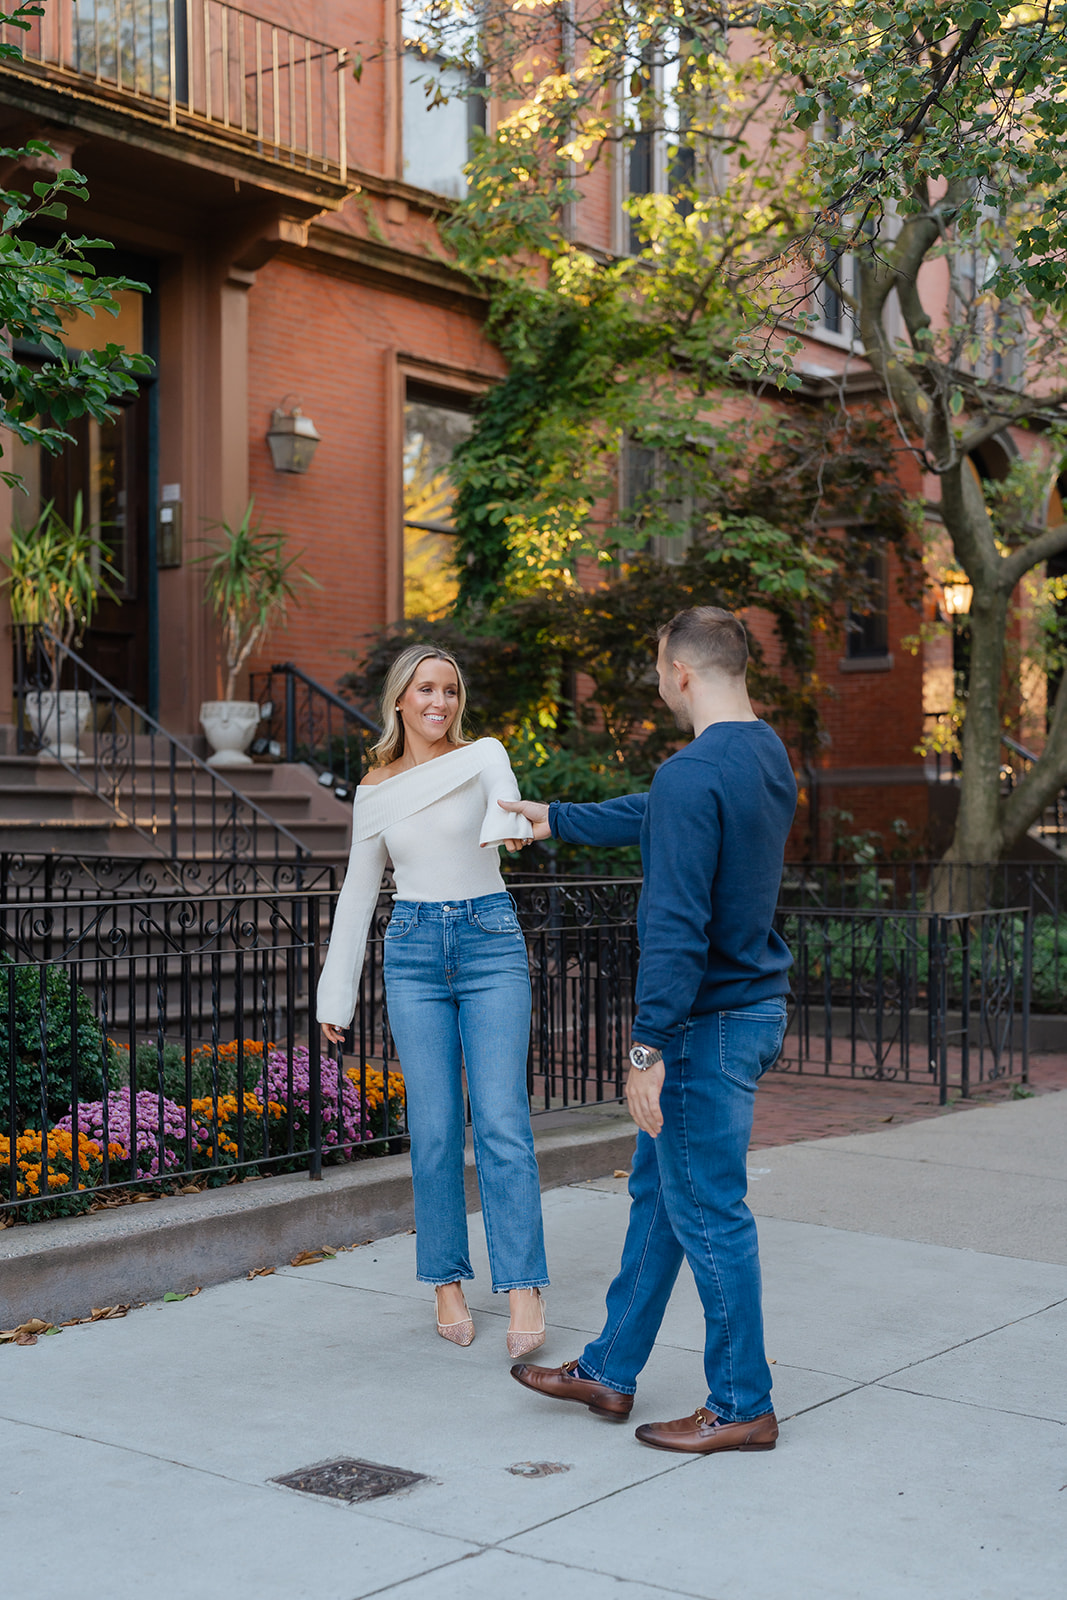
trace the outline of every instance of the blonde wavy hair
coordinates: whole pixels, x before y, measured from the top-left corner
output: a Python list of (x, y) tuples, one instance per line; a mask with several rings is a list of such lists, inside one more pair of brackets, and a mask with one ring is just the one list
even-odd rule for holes
[(463, 723), (467, 697), (466, 685), (459, 664), (451, 654), (436, 647), (415, 644), (404, 649), (391, 664), (384, 683), (380, 700), (382, 733), (370, 751), (379, 765), (386, 765), (403, 755), (405, 748), (405, 731), (402, 717), (398, 714), (397, 705), (413, 680), (421, 663), (428, 659), (443, 661), (455, 670), (458, 687), (458, 710), (446, 736), (447, 742), (458, 747), (469, 742)]

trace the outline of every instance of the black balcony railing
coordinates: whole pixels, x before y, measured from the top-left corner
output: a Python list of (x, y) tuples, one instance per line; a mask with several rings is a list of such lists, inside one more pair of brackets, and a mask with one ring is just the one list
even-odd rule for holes
[[(81, 1211), (108, 1197), (230, 1182), (240, 1177), (299, 1170), (318, 1176), (326, 1164), (396, 1148), (404, 1133), (402, 1070), (390, 1035), (382, 975), (383, 937), (391, 906), (384, 895), (371, 930), (355, 1019), (343, 1050), (323, 1054), (315, 1011), (317, 969), (335, 895), (271, 889), (260, 893), (85, 897), (5, 905), (0, 914), (0, 1207), (22, 1220)], [(795, 1008), (780, 1071), (928, 1084), (942, 1095), (1027, 1073), (1029, 917), (1013, 909), (967, 917), (784, 910), (779, 924), (795, 948)], [(534, 1000), (527, 1085), (534, 1111), (615, 1101), (622, 1093), (637, 967), (636, 882), (567, 882), (519, 886), (516, 897), (529, 951)]]
[(171, 126), (199, 131), (291, 167), (347, 181), (346, 50), (217, 0), (57, 0), (44, 6), (28, 31), (4, 24), (0, 37), (22, 50), (22, 64), (5, 64), (3, 71), (46, 70), (79, 92), (127, 103)]

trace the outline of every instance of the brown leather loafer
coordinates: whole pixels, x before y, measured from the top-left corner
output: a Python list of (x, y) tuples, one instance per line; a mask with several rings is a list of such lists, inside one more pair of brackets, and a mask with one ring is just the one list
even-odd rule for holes
[(595, 1415), (617, 1421), (625, 1421), (632, 1409), (634, 1396), (620, 1392), (600, 1383), (582, 1378), (577, 1372), (577, 1361), (570, 1361), (557, 1368), (547, 1368), (520, 1363), (511, 1367), (511, 1375), (525, 1387), (552, 1398), (583, 1403)]
[(713, 1453), (723, 1451), (749, 1451), (774, 1449), (778, 1434), (778, 1425), (773, 1411), (744, 1422), (726, 1422), (703, 1408), (699, 1408), (688, 1417), (668, 1422), (645, 1424), (635, 1430), (636, 1439), (655, 1448), (688, 1453)]

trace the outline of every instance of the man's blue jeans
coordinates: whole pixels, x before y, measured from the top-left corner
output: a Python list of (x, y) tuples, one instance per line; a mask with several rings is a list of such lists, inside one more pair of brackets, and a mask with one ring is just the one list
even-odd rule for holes
[(417, 1277), (436, 1286), (474, 1277), (469, 1258), (464, 1178), (465, 1116), (461, 1071), (465, 1067), (472, 1120), (475, 1157), (494, 1291), (547, 1285), (539, 1178), (533, 1143), (526, 1084), (531, 998), (526, 947), (510, 896), (505, 893), (454, 902), (396, 902), (385, 936), (384, 974), (390, 1025), (404, 1076), (415, 1202)]
[(771, 1410), (771, 1377), (764, 1353), (758, 1244), (755, 1222), (746, 1204), (746, 1165), (756, 1083), (780, 1054), (786, 1023), (785, 1000), (774, 999), (736, 1010), (692, 1016), (665, 1052), (665, 1080), (661, 1098), (663, 1127), (656, 1139), (639, 1131), (629, 1186), (631, 1209), (620, 1271), (608, 1290), (606, 1326), (580, 1357), (580, 1372), (622, 1392), (635, 1393), (637, 1377), (648, 1360), (684, 1256), (693, 1271), (705, 1314), (705, 1372), (709, 1391), (706, 1408), (726, 1421), (749, 1420)]

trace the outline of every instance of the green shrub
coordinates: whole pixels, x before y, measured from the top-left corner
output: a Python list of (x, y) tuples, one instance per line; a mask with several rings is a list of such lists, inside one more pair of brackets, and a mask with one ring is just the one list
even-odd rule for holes
[[(72, 1097), (72, 987), (69, 969), (60, 965), (17, 965), (5, 954), (0, 952), (0, 1067), (5, 1068), (13, 1055), (16, 1128), (39, 1128), (42, 1124), (42, 1098), (50, 1125), (69, 1113)], [(100, 1099), (104, 1092), (104, 1040), (88, 995), (79, 987), (74, 997), (77, 1043), (78, 1095), (83, 1100)], [(42, 1068), (42, 973), (44, 1000), (44, 1036), (47, 1066)], [(9, 1030), (13, 998), (13, 1039)]]

